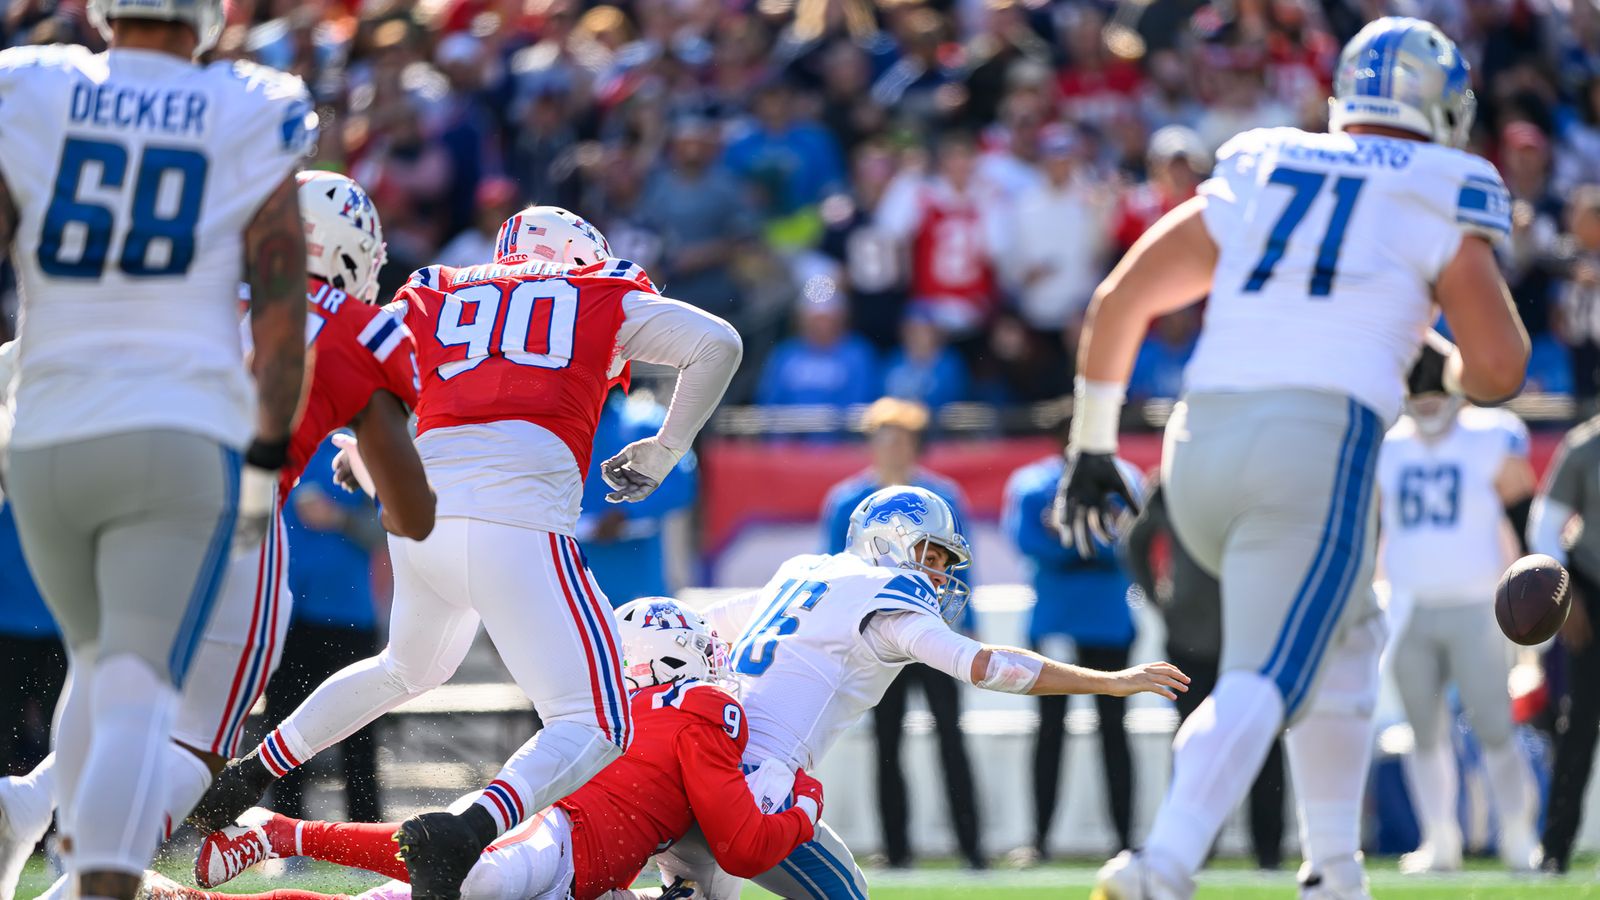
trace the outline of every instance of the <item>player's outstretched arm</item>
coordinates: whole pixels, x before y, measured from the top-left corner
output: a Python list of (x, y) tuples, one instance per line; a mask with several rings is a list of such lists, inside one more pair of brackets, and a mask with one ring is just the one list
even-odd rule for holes
[[(295, 177), (290, 174), (267, 199), (245, 232), (245, 274), (251, 290), (251, 328), (253, 340), (253, 369), (258, 389), (257, 441), (282, 446), (286, 455), (294, 417), (300, 402), (304, 378), (306, 333), (306, 252)], [(264, 467), (276, 470), (280, 463)]]
[(680, 373), (663, 424), (656, 435), (627, 445), (621, 452), (601, 464), (601, 475), (614, 490), (607, 497), (608, 502), (635, 502), (648, 496), (670, 473), (721, 400), (742, 358), (742, 339), (727, 321), (686, 304), (641, 291), (634, 291), (623, 302), (625, 320), (617, 336), (625, 359), (676, 367)]
[(1433, 293), (1445, 316), (1456, 347), (1455, 357), (1447, 366), (1447, 373), (1454, 373), (1462, 394), (1478, 404), (1494, 404), (1515, 396), (1524, 382), (1530, 350), (1529, 338), (1516, 311), (1488, 240), (1475, 235), (1464, 236), (1455, 257), (1442, 269)]
[(1148, 663), (1118, 671), (1103, 671), (1066, 664), (1020, 648), (1000, 646), (985, 646), (973, 660), (971, 673), (974, 685), (993, 690), (1037, 696), (1078, 694), (1097, 694), (1124, 696), (1147, 692), (1175, 700), (1177, 693), (1188, 691), (1189, 678), (1170, 662)]
[(435, 520), (436, 499), (408, 428), (408, 413), (402, 402), (390, 392), (381, 390), (374, 393), (353, 423), (362, 459), (381, 504), (381, 522), (392, 533), (415, 540), (423, 540), (431, 533)]

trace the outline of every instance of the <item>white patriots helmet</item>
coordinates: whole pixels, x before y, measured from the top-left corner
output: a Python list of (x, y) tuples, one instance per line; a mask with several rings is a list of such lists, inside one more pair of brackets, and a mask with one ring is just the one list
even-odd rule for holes
[[(847, 535), (847, 550), (871, 562), (891, 568), (907, 568), (944, 576), (944, 584), (938, 587), (941, 614), (947, 623), (953, 623), (965, 608), (970, 592), (969, 586), (952, 573), (970, 566), (972, 553), (953, 508), (936, 494), (920, 487), (897, 485), (880, 489), (864, 499), (851, 514)], [(925, 542), (942, 547), (954, 562), (942, 569), (936, 569), (924, 563), (917, 548)]]
[(106, 40), (111, 40), (111, 22), (118, 19), (139, 19), (189, 24), (195, 31), (198, 41), (195, 53), (198, 57), (215, 45), (223, 28), (225, 17), (222, 0), (88, 0), (87, 11), (88, 19)]
[(722, 679), (726, 661), (726, 647), (707, 623), (699, 614), (670, 597), (645, 597), (626, 604), (616, 611), (622, 646), (624, 676), (630, 691), (689, 679), (712, 681)]
[(1476, 110), (1476, 98), (1470, 87), (1470, 66), (1453, 42), (1433, 24), (1419, 19), (1392, 16), (1377, 19), (1363, 28), (1343, 49), (1336, 72), (1333, 95), (1329, 101), (1329, 131), (1340, 132), (1350, 125), (1362, 124), (1388, 126), (1417, 133), (1445, 146), (1462, 147), (1467, 141)]
[(510, 217), (502, 225), (497, 238), (494, 262), (509, 265), (540, 261), (579, 266), (589, 265), (610, 258), (612, 254), (608, 242), (598, 229), (581, 217), (567, 210), (552, 206), (530, 206)]
[(323, 171), (302, 171), (297, 174), (299, 204), (305, 232), (308, 273), (366, 303), (376, 302), (378, 293), (378, 275), (387, 258), (381, 223), (371, 199), (358, 183), (344, 175)]

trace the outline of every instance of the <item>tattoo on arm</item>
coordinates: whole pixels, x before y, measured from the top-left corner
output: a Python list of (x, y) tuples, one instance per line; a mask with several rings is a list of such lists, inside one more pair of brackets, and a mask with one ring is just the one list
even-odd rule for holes
[(251, 324), (254, 346), (253, 368), (258, 390), (257, 436), (271, 441), (288, 438), (301, 397), (305, 362), (306, 296), (306, 252), (295, 177), (290, 175), (267, 200), (245, 232), (245, 272), (251, 291)]

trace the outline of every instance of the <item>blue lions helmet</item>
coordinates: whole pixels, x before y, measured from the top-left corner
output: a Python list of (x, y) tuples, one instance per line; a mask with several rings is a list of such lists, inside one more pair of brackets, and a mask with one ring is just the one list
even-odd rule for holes
[(1384, 17), (1367, 24), (1345, 47), (1340, 56), (1329, 113), (1329, 129), (1337, 133), (1350, 125), (1364, 124), (1388, 126), (1415, 132), (1445, 146), (1460, 147), (1466, 143), (1477, 105), (1470, 84), (1469, 66), (1454, 43), (1432, 24), (1415, 18)]
[[(847, 547), (850, 552), (876, 564), (892, 568), (907, 568), (941, 576), (944, 583), (937, 588), (941, 614), (947, 623), (956, 621), (965, 607), (970, 594), (969, 586), (953, 573), (970, 565), (972, 554), (961, 525), (950, 505), (934, 493), (919, 487), (899, 485), (880, 489), (863, 500), (851, 514), (847, 536)], [(951, 562), (945, 568), (935, 568), (922, 561), (929, 543), (948, 552)]]

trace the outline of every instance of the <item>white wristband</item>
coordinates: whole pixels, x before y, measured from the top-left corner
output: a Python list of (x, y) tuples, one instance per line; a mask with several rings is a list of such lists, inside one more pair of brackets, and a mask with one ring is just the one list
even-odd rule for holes
[(815, 800), (809, 796), (799, 796), (795, 802), (795, 806), (803, 810), (814, 825), (820, 820), (820, 810), (817, 805)]
[(1447, 393), (1453, 396), (1464, 396), (1461, 384), (1461, 378), (1464, 367), (1464, 360), (1458, 348), (1452, 348), (1445, 361), (1441, 379), (1442, 385)]
[(1069, 435), (1069, 448), (1087, 453), (1112, 454), (1116, 452), (1120, 417), (1126, 390), (1121, 384), (1088, 380), (1081, 375), (1075, 379), (1073, 415)]

